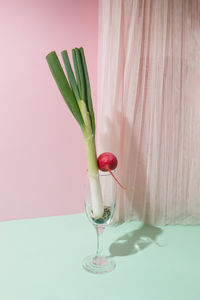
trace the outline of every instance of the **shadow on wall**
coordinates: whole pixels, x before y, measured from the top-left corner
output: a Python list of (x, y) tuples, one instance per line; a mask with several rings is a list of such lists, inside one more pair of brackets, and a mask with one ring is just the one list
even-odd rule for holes
[(157, 236), (161, 234), (163, 231), (162, 229), (157, 227), (143, 224), (140, 228), (131, 232), (127, 233), (119, 238), (109, 246), (110, 257), (121, 256), (128, 256), (136, 253), (144, 249), (150, 245), (154, 243), (161, 247), (157, 242), (156, 240)]
[(100, 136), (100, 144), (104, 146), (103, 151), (113, 152), (118, 158), (118, 166), (116, 174), (120, 182), (127, 187), (133, 188), (133, 190), (125, 191), (119, 187), (116, 211), (114, 219), (115, 222), (121, 221), (120, 222), (137, 218), (147, 224), (153, 224), (157, 220), (152, 220), (152, 217), (149, 216), (150, 200), (149, 192), (146, 175), (147, 163), (147, 153), (144, 153), (145, 146), (143, 143), (145, 139), (144, 134), (144, 130), (145, 124), (143, 123), (139, 129), (140, 131), (137, 140), (132, 128), (134, 128), (134, 124), (131, 126), (128, 119), (119, 111), (115, 108), (113, 113), (115, 117), (111, 120), (108, 116), (105, 121), (106, 125), (106, 133), (102, 133)]

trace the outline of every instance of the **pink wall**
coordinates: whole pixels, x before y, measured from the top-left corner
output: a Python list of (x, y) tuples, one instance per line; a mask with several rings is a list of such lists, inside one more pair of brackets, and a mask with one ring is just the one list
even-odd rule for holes
[(1, 3), (0, 18), (0, 35), (1, 39), (0, 56), (0, 101), (1, 105), (0, 116), (0, 220), (6, 220), (78, 213), (84, 211), (84, 198), (83, 191), (86, 166), (85, 152), (81, 131), (61, 97), (52, 78), (45, 59), (45, 55), (54, 49), (59, 53), (64, 49), (71, 51), (72, 47), (84, 46), (90, 75), (93, 94), (93, 101), (96, 101), (97, 49), (97, 37), (98, 5), (97, 0), (48, 0), (44, 1), (34, 0), (8, 0)]

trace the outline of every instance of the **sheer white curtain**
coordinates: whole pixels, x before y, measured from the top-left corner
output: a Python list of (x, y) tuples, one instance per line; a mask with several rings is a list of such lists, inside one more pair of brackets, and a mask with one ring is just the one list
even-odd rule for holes
[(98, 152), (110, 151), (117, 155), (119, 163), (117, 171), (117, 175), (121, 183), (129, 187), (134, 187), (134, 191), (124, 191), (118, 188), (118, 201), (116, 213), (116, 220), (140, 219), (152, 224), (189, 224), (200, 223), (200, 0), (99, 0), (99, 43), (98, 66), (98, 119), (97, 123), (98, 133)]

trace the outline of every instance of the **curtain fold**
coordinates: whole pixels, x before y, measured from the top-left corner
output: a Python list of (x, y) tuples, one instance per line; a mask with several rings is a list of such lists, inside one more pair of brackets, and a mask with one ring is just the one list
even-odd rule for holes
[(139, 219), (151, 224), (165, 225), (170, 224), (195, 224), (200, 223), (200, 0), (99, 0), (98, 90), (97, 139), (99, 153), (107, 151), (115, 153), (119, 162), (116, 174), (121, 183), (135, 190), (125, 191), (119, 188), (115, 220), (126, 220)]

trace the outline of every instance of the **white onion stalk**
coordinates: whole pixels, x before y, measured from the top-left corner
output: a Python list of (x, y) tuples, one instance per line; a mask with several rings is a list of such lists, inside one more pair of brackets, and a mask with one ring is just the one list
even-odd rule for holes
[(85, 126), (82, 130), (84, 138), (87, 159), (88, 169), (88, 174), (90, 185), (90, 190), (92, 206), (92, 213), (94, 217), (95, 218), (99, 218), (103, 216), (104, 211), (101, 188), (99, 178), (99, 172), (97, 163), (97, 159), (95, 142), (95, 138), (93, 132), (92, 134), (92, 129), (91, 125), (90, 116), (84, 101), (80, 100), (78, 103), (85, 125)]
[(74, 48), (72, 51), (76, 79), (74, 75), (66, 49), (62, 54), (68, 78), (67, 80), (61, 65), (55, 51), (49, 53), (46, 57), (48, 63), (52, 74), (63, 97), (70, 110), (80, 125), (84, 137), (88, 169), (88, 174), (90, 185), (92, 212), (94, 218), (102, 218), (104, 211), (101, 188), (99, 178), (99, 172), (97, 163), (97, 159), (95, 141), (95, 120), (93, 110), (89, 79), (83, 48)]

